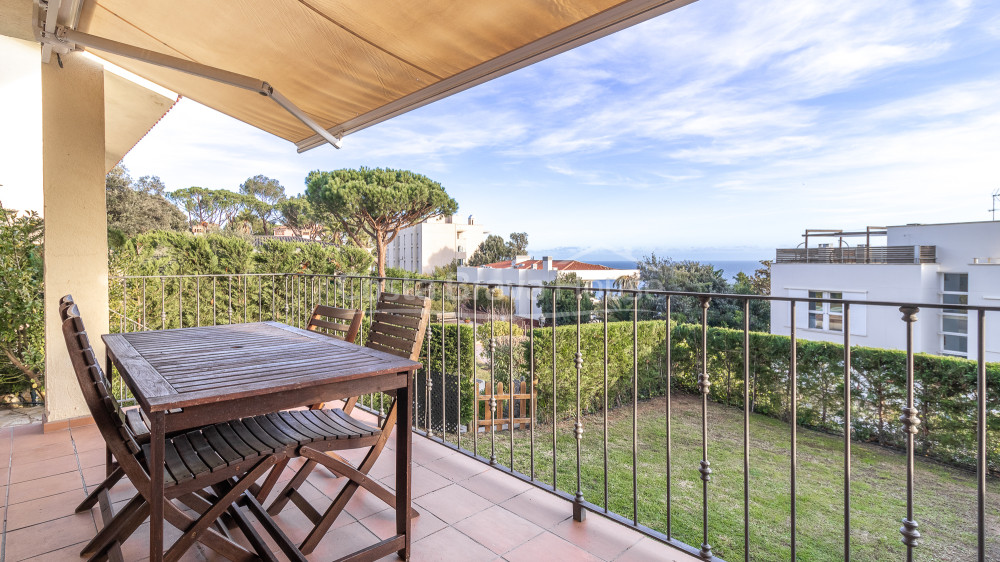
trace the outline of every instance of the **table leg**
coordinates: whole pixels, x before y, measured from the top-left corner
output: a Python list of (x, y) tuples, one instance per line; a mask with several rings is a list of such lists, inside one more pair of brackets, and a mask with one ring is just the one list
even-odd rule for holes
[(400, 558), (407, 561), (410, 557), (411, 535), (411, 519), (410, 515), (411, 499), (411, 454), (412, 432), (412, 398), (413, 373), (407, 375), (407, 386), (396, 391), (397, 410), (396, 480), (396, 504), (397, 534), (404, 535), (404, 548), (397, 552)]
[(162, 410), (150, 415), (151, 428), (150, 445), (151, 449), (150, 462), (150, 495), (149, 499), (150, 515), (149, 539), (150, 543), (150, 562), (162, 562), (164, 550), (164, 485), (165, 431), (165, 414)]

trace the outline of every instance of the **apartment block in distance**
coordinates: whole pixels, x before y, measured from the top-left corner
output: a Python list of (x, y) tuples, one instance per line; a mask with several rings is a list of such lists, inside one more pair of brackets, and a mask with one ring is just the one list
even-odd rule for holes
[[(778, 249), (771, 273), (771, 294), (775, 296), (840, 299), (855, 301), (957, 304), (1000, 306), (1000, 221), (940, 224), (913, 224), (884, 227), (868, 227), (860, 231), (806, 230), (803, 244), (791, 249)], [(916, 352), (963, 357), (975, 359), (977, 331), (976, 319), (960, 309), (922, 308), (914, 327), (914, 347)], [(890, 349), (906, 349), (904, 324), (896, 307), (852, 305), (850, 321), (851, 339), (853, 345)], [(802, 339), (843, 342), (843, 306), (835, 303), (800, 303), (796, 308), (796, 336)], [(986, 318), (986, 361), (1000, 361), (1000, 316), (988, 314)], [(775, 301), (771, 309), (771, 333), (786, 335), (790, 333), (790, 303)]]
[(421, 274), (433, 274), (435, 268), (448, 265), (454, 260), (458, 260), (459, 265), (464, 265), (490, 232), (481, 225), (477, 224), (473, 215), (461, 221), (457, 215), (432, 218), (414, 226), (401, 230), (394, 240), (387, 246), (386, 266), (398, 268)]

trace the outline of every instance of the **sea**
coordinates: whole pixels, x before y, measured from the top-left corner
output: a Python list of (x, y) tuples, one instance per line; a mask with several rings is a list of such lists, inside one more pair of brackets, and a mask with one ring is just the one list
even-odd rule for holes
[[(753, 275), (754, 271), (761, 267), (760, 262), (753, 260), (689, 260), (710, 264), (716, 269), (721, 269), (727, 282), (732, 282), (734, 277), (741, 272), (747, 275)], [(623, 260), (585, 260), (590, 262), (618, 269), (637, 269), (636, 262)]]

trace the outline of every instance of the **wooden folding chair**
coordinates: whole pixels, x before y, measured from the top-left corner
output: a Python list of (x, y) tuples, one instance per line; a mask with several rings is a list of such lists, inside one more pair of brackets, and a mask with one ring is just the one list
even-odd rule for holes
[[(299, 547), (304, 554), (311, 553), (340, 514), (360, 486), (391, 506), (395, 506), (394, 494), (367, 476), (386, 444), (397, 418), (397, 405), (394, 396), (381, 427), (374, 427), (351, 416), (350, 412), (358, 397), (346, 400), (344, 408), (323, 410), (345, 428), (356, 428), (337, 439), (323, 439), (304, 444), (297, 453), (307, 460), (268, 508), (268, 514), (277, 515), (291, 500), (315, 525)], [(370, 348), (417, 361), (429, 319), (431, 302), (428, 298), (387, 293), (382, 293), (379, 298), (365, 345)], [(297, 490), (317, 465), (322, 465), (337, 475), (348, 477), (346, 483), (330, 506), (321, 514), (307, 502)], [(362, 461), (357, 467), (333, 451), (370, 448)], [(411, 509), (411, 517), (417, 513)]]
[[(239, 421), (207, 427), (168, 438), (165, 443), (164, 492), (164, 516), (167, 521), (184, 533), (166, 552), (164, 560), (177, 560), (198, 540), (230, 560), (276, 559), (241, 511), (230, 508), (238, 501), (248, 501), (258, 507), (256, 499), (244, 494), (248, 487), (279, 460), (294, 450), (299, 444), (267, 444), (239, 438), (250, 430)], [(64, 337), (77, 378), (92, 416), (123, 476), (127, 476), (138, 492), (116, 516), (106, 518), (104, 527), (84, 548), (80, 554), (95, 560), (103, 560), (149, 516), (149, 498), (152, 493), (148, 462), (151, 445), (139, 443), (110, 391), (110, 382), (98, 363), (76, 306), (70, 298), (63, 301), (60, 307)], [(257, 552), (250, 552), (227, 536), (220, 534), (210, 527), (228, 510)], [(174, 498), (180, 500), (199, 513), (194, 518), (173, 503)], [(265, 528), (272, 536), (286, 539), (277, 527), (264, 520)]]
[[(306, 328), (307, 330), (321, 333), (350, 343), (354, 343), (360, 330), (365, 312), (360, 310), (331, 307), (324, 305), (317, 305), (313, 311)], [(264, 501), (273, 489), (290, 459), (286, 458), (281, 460), (272, 470), (262, 485), (251, 489), (259, 501)], [(352, 409), (357, 398), (355, 397), (348, 401), (344, 408), (348, 412)], [(313, 410), (320, 410), (324, 408), (323, 402), (309, 407)]]

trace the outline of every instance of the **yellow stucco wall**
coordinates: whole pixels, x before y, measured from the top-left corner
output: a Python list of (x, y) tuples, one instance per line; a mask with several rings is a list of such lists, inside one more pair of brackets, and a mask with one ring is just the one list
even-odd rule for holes
[(107, 228), (105, 193), (105, 118), (103, 66), (79, 53), (62, 56), (64, 69), (55, 64), (41, 65), (43, 182), (45, 225), (46, 383), (46, 420), (52, 422), (88, 414), (67, 354), (58, 314), (58, 299), (71, 292), (78, 303), (96, 352), (103, 361), (104, 348), (100, 338), (109, 325), (108, 299)]

